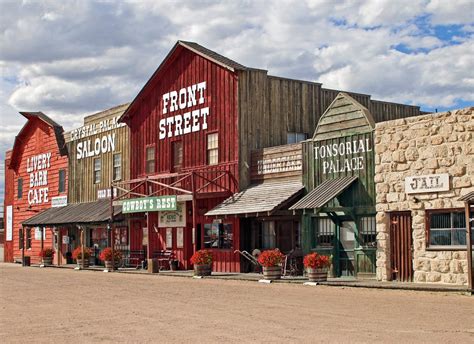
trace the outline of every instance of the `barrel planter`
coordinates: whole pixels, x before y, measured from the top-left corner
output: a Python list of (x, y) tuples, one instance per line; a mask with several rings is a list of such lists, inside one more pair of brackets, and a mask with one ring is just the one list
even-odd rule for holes
[(311, 268), (307, 268), (307, 275), (310, 282), (322, 282), (327, 281), (328, 271), (328, 269), (326, 268), (315, 269)]
[(276, 280), (281, 279), (281, 274), (282, 274), (280, 266), (276, 266), (274, 267), (263, 267), (263, 276), (265, 280)]
[[(104, 261), (105, 268), (108, 269), (112, 269), (112, 261)], [(116, 260), (115, 262), (114, 260), (115, 269), (117, 269), (120, 265), (120, 261)]]
[[(76, 259), (77, 265), (78, 267), (82, 268), (83, 264), (82, 266), (82, 259)], [(84, 260), (84, 267), (89, 267), (89, 258), (85, 259)]]
[(203, 265), (194, 265), (194, 275), (197, 276), (210, 276), (212, 271), (212, 267), (210, 264), (207, 264)]
[(52, 265), (53, 257), (44, 257), (42, 258), (42, 262), (45, 266), (49, 265)]

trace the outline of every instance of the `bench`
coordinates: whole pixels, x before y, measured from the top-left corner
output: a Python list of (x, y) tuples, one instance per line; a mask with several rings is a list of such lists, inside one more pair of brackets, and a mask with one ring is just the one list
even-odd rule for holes
[(123, 265), (126, 266), (130, 266), (134, 265), (137, 270), (141, 265), (142, 267), (142, 263), (145, 259), (145, 251), (143, 250), (130, 250), (127, 256), (123, 258)]
[(167, 267), (170, 271), (171, 269), (171, 261), (173, 258), (173, 251), (169, 250), (160, 250), (158, 251), (154, 251), (153, 253), (153, 257), (157, 259), (158, 263), (159, 270), (163, 270)]

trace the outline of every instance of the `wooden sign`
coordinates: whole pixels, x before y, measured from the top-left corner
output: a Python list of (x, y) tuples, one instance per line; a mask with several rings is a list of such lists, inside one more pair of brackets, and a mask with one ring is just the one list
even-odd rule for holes
[(410, 176), (405, 178), (405, 191), (407, 194), (426, 193), (449, 191), (450, 187), (449, 182), (449, 174), (435, 174), (431, 175)]
[(158, 227), (162, 228), (165, 227), (182, 227), (186, 226), (186, 206), (184, 202), (178, 202), (175, 210), (169, 211), (160, 211), (158, 219)]
[(302, 171), (302, 147), (300, 143), (281, 146), (265, 148), (260, 150), (256, 150), (251, 153), (251, 178), (254, 180), (259, 180), (271, 178), (287, 177), (301, 175)]
[(147, 197), (131, 199), (124, 200), (122, 206), (122, 213), (132, 213), (145, 212), (156, 211), (177, 210), (177, 201), (175, 195), (171, 195), (169, 196)]
[(51, 200), (51, 207), (62, 207), (67, 205), (68, 204), (67, 200), (67, 196), (65, 194), (64, 196), (60, 196), (52, 197)]
[(13, 206), (10, 205), (6, 207), (6, 241), (12, 241), (13, 239)]

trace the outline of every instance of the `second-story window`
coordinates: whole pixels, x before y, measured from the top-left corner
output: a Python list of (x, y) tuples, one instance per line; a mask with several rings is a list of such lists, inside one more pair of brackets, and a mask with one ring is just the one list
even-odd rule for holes
[(145, 170), (146, 174), (151, 174), (155, 173), (155, 148), (153, 147), (147, 147), (146, 150), (146, 163)]
[(172, 149), (173, 167), (173, 171), (178, 173), (181, 169), (183, 164), (183, 150), (182, 141), (176, 141), (172, 143)]
[(23, 190), (23, 180), (24, 179), (20, 178), (18, 180), (18, 187), (17, 198), (20, 199), (22, 198)]
[(62, 170), (59, 170), (59, 175), (58, 177), (59, 181), (58, 190), (59, 193), (65, 192), (65, 182), (66, 174), (64, 169), (60, 169)]
[(121, 175), (121, 153), (118, 153), (113, 155), (113, 180), (120, 180), (122, 176)]
[(293, 132), (287, 132), (287, 142), (288, 144), (297, 143), (306, 140), (306, 135), (305, 133)]
[(218, 164), (218, 133), (207, 134), (207, 164), (209, 165), (213, 165)]
[(98, 158), (94, 159), (94, 174), (93, 176), (94, 180), (94, 184), (96, 184), (100, 183), (101, 179), (101, 158)]

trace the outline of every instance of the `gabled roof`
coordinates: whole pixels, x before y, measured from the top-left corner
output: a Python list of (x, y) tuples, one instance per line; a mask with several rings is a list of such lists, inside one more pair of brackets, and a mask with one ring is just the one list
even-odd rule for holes
[(18, 163), (17, 157), (19, 156), (18, 151), (20, 144), (26, 133), (27, 129), (31, 124), (36, 119), (41, 121), (52, 128), (54, 131), (59, 151), (61, 156), (67, 155), (67, 150), (64, 139), (63, 132), (64, 132), (63, 127), (42, 112), (20, 112), (28, 121), (23, 127), (15, 138), (15, 139), (12, 151), (12, 158), (10, 162), (10, 168), (15, 168)]
[(189, 50), (221, 66), (233, 72), (236, 70), (245, 70), (249, 68), (242, 65), (226, 57), (204, 47), (194, 42), (184, 41), (178, 40), (177, 42), (158, 67), (125, 111), (120, 118), (119, 121), (120, 122), (124, 121), (128, 116), (130, 111), (136, 103), (143, 95), (148, 86), (170, 59), (173, 55), (177, 49), (182, 48)]
[(346, 93), (340, 92), (329, 106), (321, 117), (319, 121), (313, 136), (313, 140), (323, 140), (345, 136), (355, 133), (363, 133), (373, 131), (375, 127), (375, 121), (369, 110), (353, 98)]

